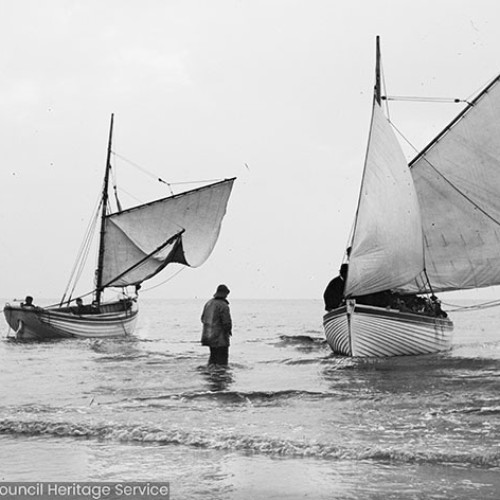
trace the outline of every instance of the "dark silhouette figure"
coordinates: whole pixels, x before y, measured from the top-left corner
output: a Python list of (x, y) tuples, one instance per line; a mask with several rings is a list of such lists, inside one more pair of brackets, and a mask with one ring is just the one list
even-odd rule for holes
[(34, 308), (35, 306), (35, 304), (33, 302), (33, 297), (28, 295), (27, 297), (26, 295), (25, 302), (23, 303), (21, 303), (21, 307), (30, 308)]
[(232, 322), (230, 312), (229, 303), (226, 298), (230, 292), (226, 285), (219, 285), (212, 299), (207, 302), (204, 307), (201, 318), (203, 328), (201, 344), (210, 347), (210, 354), (209, 365), (228, 365), (228, 359), (230, 340), (232, 333)]
[(327, 311), (337, 308), (343, 303), (344, 299), (344, 295), (345, 281), (347, 276), (348, 264), (342, 264), (339, 271), (339, 275), (332, 280), (330, 282), (327, 286), (323, 295), (325, 307)]

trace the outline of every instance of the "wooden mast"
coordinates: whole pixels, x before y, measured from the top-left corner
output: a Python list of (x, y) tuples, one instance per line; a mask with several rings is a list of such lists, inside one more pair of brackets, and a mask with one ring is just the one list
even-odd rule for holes
[[(350, 257), (355, 236), (358, 224), (358, 218), (364, 181), (365, 177), (367, 161), (366, 160), (368, 153), (368, 148), (367, 150), (363, 170), (359, 197), (355, 215), (354, 224), (350, 238), (350, 242), (346, 251), (348, 265), (350, 262)], [(375, 70), (374, 101), (381, 105), (381, 91), (380, 46), (379, 37), (377, 34), (376, 39), (376, 59)], [(373, 120), (375, 109), (375, 105), (373, 101), (372, 108), (372, 116), (370, 128), (370, 136), (371, 138), (373, 124)], [(345, 278), (345, 283), (347, 286), (349, 274), (349, 269)], [(345, 285), (343, 294), (344, 298), (350, 298), (345, 293), (346, 286)], [(368, 144), (369, 146), (370, 139), (369, 137)]]
[(104, 252), (105, 221), (107, 213), (108, 195), (109, 174), (111, 167), (110, 159), (111, 157), (111, 151), (113, 127), (114, 114), (111, 114), (110, 129), (109, 134), (107, 154), (104, 182), (101, 202), (102, 204), (101, 219), (100, 238), (99, 243), (98, 264), (96, 272), (96, 280), (95, 303), (100, 304), (103, 290), (102, 283), (103, 272)]
[(380, 53), (380, 38), (377, 34), (376, 39), (376, 70), (375, 87), (375, 91), (374, 96), (377, 103), (381, 106), (381, 84)]

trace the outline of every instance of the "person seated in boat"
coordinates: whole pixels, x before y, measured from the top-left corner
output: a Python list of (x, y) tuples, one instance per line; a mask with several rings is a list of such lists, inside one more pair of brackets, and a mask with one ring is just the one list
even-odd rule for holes
[(425, 299), (416, 295), (398, 295), (399, 301), (397, 309), (401, 311), (406, 312), (421, 314), (426, 314), (427, 303)]
[(441, 317), (446, 318), (448, 314), (441, 309), (440, 302), (435, 295), (431, 295), (430, 299), (416, 295), (404, 295), (394, 294), (395, 299), (393, 307), (403, 312), (409, 312), (417, 314), (422, 314), (430, 316)]
[(441, 306), (441, 302), (439, 300), (435, 295), (431, 295), (430, 301), (432, 306), (433, 314), (437, 317), (443, 318), (447, 318), (448, 316), (446, 312), (442, 310)]
[(80, 297), (76, 299), (76, 304), (73, 308), (72, 306), (72, 311), (74, 314), (78, 314), (80, 315), (85, 313), (87, 308), (83, 303), (82, 297), (81, 299)]
[(393, 303), (391, 304), (391, 308), (399, 310), (401, 312), (413, 312), (411, 308), (412, 307), (408, 305), (406, 298), (402, 296), (396, 295), (393, 300)]
[(419, 314), (428, 314), (428, 301), (424, 298), (417, 295), (400, 295), (400, 307), (397, 308), (401, 311)]
[(433, 313), (431, 306), (430, 308), (430, 303), (429, 299), (424, 297), (416, 296), (415, 299), (415, 303), (414, 308), (417, 313), (432, 315)]
[(33, 308), (37, 307), (33, 304), (33, 297), (28, 295), (28, 296), (25, 297), (25, 301), (22, 303), (21, 302), (21, 307), (26, 308)]
[(325, 309), (327, 311), (338, 308), (343, 304), (344, 300), (344, 295), (345, 281), (347, 276), (348, 264), (345, 263), (340, 266), (339, 275), (329, 282), (323, 294)]
[(377, 307), (392, 307), (394, 300), (392, 292), (388, 290), (378, 292), (361, 296), (354, 297), (357, 304), (374, 306)]

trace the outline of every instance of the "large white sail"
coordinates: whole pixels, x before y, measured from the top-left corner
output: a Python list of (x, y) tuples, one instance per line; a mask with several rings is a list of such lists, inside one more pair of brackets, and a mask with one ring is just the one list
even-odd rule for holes
[[(102, 282), (103, 286), (124, 286), (137, 284), (155, 275), (171, 262), (176, 262), (192, 267), (198, 267), (209, 257), (217, 240), (234, 180), (230, 179), (107, 216), (105, 230), (103, 275)], [(165, 245), (169, 239), (173, 240)]]
[(500, 85), (498, 79), (476, 98), (471, 106), (453, 122), (451, 126), (417, 157), (411, 165), (411, 171), (420, 202), (424, 234), (426, 268), (433, 291), (455, 290), (500, 285)]
[(363, 295), (401, 286), (414, 279), (424, 269), (423, 240), (418, 201), (410, 171), (400, 146), (388, 121), (379, 105), (374, 101), (371, 127), (352, 246), (345, 295), (349, 297)]

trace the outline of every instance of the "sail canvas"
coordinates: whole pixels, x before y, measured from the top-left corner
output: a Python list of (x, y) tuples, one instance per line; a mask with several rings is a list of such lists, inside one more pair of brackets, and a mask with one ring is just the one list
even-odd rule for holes
[[(171, 262), (176, 262), (192, 267), (197, 267), (204, 263), (212, 251), (219, 235), (222, 220), (225, 214), (234, 179), (224, 181), (144, 205), (125, 211), (109, 215), (106, 220), (106, 228), (104, 250), (103, 285), (124, 286), (139, 283), (153, 276)], [(179, 240), (175, 239), (165, 246), (165, 242), (179, 234)]]
[(419, 205), (413, 182), (405, 157), (390, 125), (379, 104), (374, 102), (371, 127), (350, 258), (345, 294), (349, 297), (368, 294), (400, 286), (414, 279), (424, 269), (423, 240)]
[[(454, 122), (443, 134), (419, 155), (411, 165), (411, 171), (420, 203), (425, 240), (425, 256), (427, 272), (434, 291), (443, 291), (485, 287), (500, 284), (500, 199), (498, 192), (500, 184), (500, 84), (497, 78)], [(415, 291), (415, 287), (411, 286), (406, 289)]]

